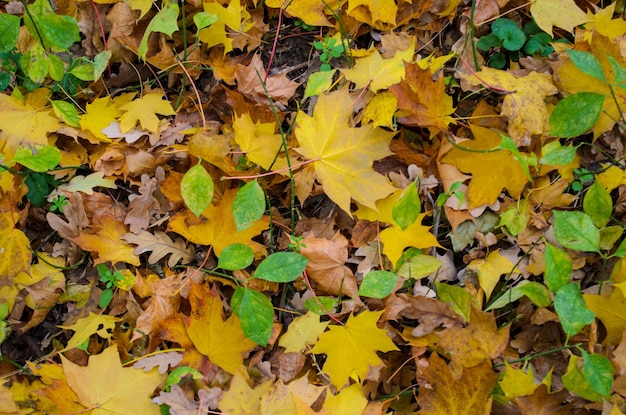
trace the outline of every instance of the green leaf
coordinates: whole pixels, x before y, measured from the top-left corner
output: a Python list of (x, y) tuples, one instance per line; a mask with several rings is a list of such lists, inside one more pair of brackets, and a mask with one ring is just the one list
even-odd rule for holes
[(86, 176), (78, 175), (71, 179), (71, 181), (67, 184), (60, 185), (58, 188), (69, 192), (75, 192), (80, 191), (88, 195), (93, 195), (93, 189), (97, 187), (116, 189), (117, 187), (114, 180), (104, 178), (104, 172), (98, 171)]
[(203, 378), (203, 375), (198, 371), (188, 366), (181, 366), (173, 369), (167, 376), (165, 384), (163, 388), (167, 391), (170, 386), (180, 383), (184, 376), (191, 375), (192, 379), (198, 380)]
[(543, 57), (546, 51), (549, 51), (551, 54), (554, 49), (550, 44), (552, 38), (546, 33), (542, 32), (537, 34), (533, 36), (528, 40), (524, 46), (524, 52), (529, 55), (533, 55), (539, 52)]
[(526, 229), (526, 226), (530, 218), (531, 210), (527, 199), (522, 199), (520, 202), (512, 205), (501, 213), (499, 226), (505, 226), (511, 235), (516, 236)]
[(583, 365), (583, 373), (592, 390), (606, 398), (609, 398), (612, 387), (614, 376), (614, 369), (610, 360), (603, 356), (595, 354), (590, 354), (583, 350), (581, 350), (584, 364)]
[(83, 63), (72, 68), (69, 72), (71, 74), (77, 78), (84, 81), (90, 81), (94, 80), (94, 67), (92, 63)]
[(223, 249), (220, 255), (217, 266), (219, 268), (232, 271), (246, 268), (254, 261), (254, 252), (251, 248), (243, 244), (237, 243), (229, 245)]
[(104, 71), (107, 67), (112, 56), (112, 51), (106, 50), (99, 53), (94, 57), (93, 68), (93, 80), (98, 80), (101, 76)]
[(332, 313), (334, 308), (338, 303), (338, 299), (337, 298), (322, 296), (318, 296), (314, 297), (311, 297), (304, 301), (304, 305), (306, 309), (318, 315), (325, 315), (329, 312)]
[(392, 272), (379, 270), (368, 272), (364, 277), (359, 288), (358, 293), (361, 296), (379, 299), (385, 298), (393, 292), (398, 280), (398, 275)]
[(554, 233), (557, 240), (563, 247), (586, 252), (599, 252), (600, 234), (592, 220), (587, 214), (577, 211), (554, 211)]
[(335, 73), (335, 70), (330, 70), (326, 71), (322, 71), (311, 74), (307, 82), (304, 95), (304, 98), (320, 95), (328, 90), (332, 83), (333, 77)]
[(621, 89), (626, 89), (626, 69), (617, 62), (612, 56), (608, 56), (608, 59), (611, 65), (614, 72), (614, 84), (618, 87), (623, 88)]
[(401, 227), (404, 230), (413, 224), (416, 220), (421, 212), (421, 203), (417, 189), (416, 183), (411, 183), (402, 193), (398, 200), (394, 204), (392, 208), (392, 216), (397, 225)]
[(502, 40), (497, 36), (493, 32), (488, 35), (484, 36), (480, 38), (476, 44), (477, 48), (483, 51), (487, 51), (492, 48), (502, 46)]
[(601, 64), (598, 60), (592, 53), (584, 51), (570, 49), (565, 51), (574, 65), (580, 70), (584, 73), (591, 76), (596, 78), (604, 82), (607, 82), (602, 70)]
[(34, 173), (28, 175), (25, 180), (25, 183), (28, 189), (26, 196), (32, 204), (38, 207), (42, 207), (46, 201), (46, 197), (50, 191), (50, 182), (54, 180), (53, 177), (44, 173)]
[(269, 299), (263, 294), (255, 290), (239, 286), (233, 295), (231, 304), (234, 312), (239, 317), (241, 327), (245, 335), (251, 340), (264, 347), (266, 346), (271, 336), (274, 313), (273, 306)]
[(238, 231), (242, 231), (248, 228), (263, 216), (266, 204), (263, 190), (256, 180), (252, 180), (240, 188), (235, 196), (232, 207), (233, 218)]
[(604, 99), (604, 95), (590, 92), (581, 92), (569, 96), (560, 101), (555, 107), (549, 119), (550, 132), (554, 137), (572, 138), (583, 134), (592, 128), (596, 123), (602, 110)]
[(182, 198), (187, 206), (196, 216), (200, 216), (209, 205), (213, 199), (214, 185), (212, 178), (202, 165), (198, 163), (187, 171), (181, 180), (180, 187)]
[(20, 57), (20, 66), (22, 69), (35, 84), (42, 84), (48, 74), (48, 68), (49, 60), (44, 50), (39, 44), (35, 44), (32, 48)]
[(621, 226), (616, 225), (612, 226), (608, 226), (600, 229), (600, 249), (608, 251), (612, 249), (617, 241), (623, 235), (624, 230)]
[(78, 26), (76, 19), (69, 16), (52, 14), (54, 15), (47, 15), (39, 16), (39, 30), (46, 42), (46, 47), (50, 48), (55, 47), (63, 50), (67, 50), (75, 43), (81, 41)]
[(302, 255), (292, 252), (278, 252), (270, 255), (260, 263), (252, 277), (274, 282), (291, 282), (298, 278), (302, 273), (306, 267), (308, 259)]
[(595, 318), (595, 314), (588, 309), (580, 290), (579, 284), (570, 283), (563, 286), (556, 292), (554, 300), (554, 306), (564, 331), (569, 338), (578, 333), (587, 325), (591, 324)]
[(572, 393), (590, 401), (599, 402), (603, 400), (603, 395), (594, 390), (584, 373), (584, 368), (582, 371), (579, 367), (581, 358), (575, 355), (571, 355), (569, 360), (568, 367), (566, 374), (562, 376), (563, 385)]
[(573, 268), (571, 259), (567, 253), (552, 245), (553, 244), (546, 243), (544, 258), (545, 260), (545, 283), (551, 291), (555, 293), (563, 286), (569, 283)]
[(514, 21), (504, 18), (498, 18), (493, 23), (491, 27), (492, 31), (498, 38), (502, 40), (502, 46), (509, 51), (516, 51), (522, 48), (526, 40), (526, 36)]
[(441, 267), (441, 262), (436, 258), (429, 255), (424, 255), (418, 248), (411, 247), (405, 251), (397, 262), (396, 267), (396, 272), (400, 277), (415, 280), (423, 278), (437, 271)]
[(0, 14), (0, 53), (5, 53), (10, 51), (15, 48), (18, 40), (20, 23), (20, 17), (7, 14)]
[(178, 31), (178, 25), (179, 5), (174, 1), (169, 1), (152, 19), (146, 28), (142, 39), (137, 50), (137, 54), (139, 58), (145, 61), (148, 47), (148, 37), (154, 32), (160, 32), (166, 34), (171, 37), (174, 32)]
[(111, 303), (114, 292), (111, 288), (104, 289), (101, 293), (99, 300), (99, 307), (103, 310), (107, 308), (110, 303)]
[(568, 164), (572, 162), (576, 156), (576, 152), (577, 148), (570, 146), (561, 146), (558, 140), (543, 146), (542, 151), (542, 156), (539, 162), (544, 165), (559, 166), (563, 166)]
[(48, 62), (48, 74), (50, 78), (56, 81), (61, 81), (65, 75), (66, 69), (66, 65), (57, 55), (53, 54), (47, 54)]
[(516, 286), (505, 292), (486, 308), (485, 311), (495, 310), (503, 307), (515, 301), (524, 296), (525, 296), (535, 304), (540, 307), (547, 307), (551, 302), (550, 291), (543, 285), (534, 281), (523, 280)]
[(203, 12), (196, 13), (193, 17), (194, 24), (195, 24), (198, 31), (207, 27), (219, 20), (219, 16), (217, 15), (202, 11)]
[(626, 255), (626, 238), (622, 240), (615, 252), (611, 255), (611, 257), (615, 257), (622, 258)]
[(454, 311), (465, 319), (466, 322), (470, 322), (471, 307), (472, 295), (467, 291), (461, 287), (442, 283), (435, 281), (435, 285), (438, 299), (444, 303), (450, 303)]
[(54, 112), (57, 116), (60, 119), (68, 125), (73, 127), (80, 128), (80, 116), (75, 106), (71, 103), (63, 101), (57, 100), (50, 100)]
[(38, 148), (34, 151), (28, 147), (19, 147), (16, 151), (13, 161), (22, 165), (35, 172), (45, 172), (53, 169), (58, 166), (61, 159), (61, 152), (56, 147), (45, 145)]
[(596, 227), (601, 228), (607, 225), (611, 217), (613, 207), (612, 198), (605, 188), (596, 180), (588, 189), (583, 200), (583, 210), (591, 219)]

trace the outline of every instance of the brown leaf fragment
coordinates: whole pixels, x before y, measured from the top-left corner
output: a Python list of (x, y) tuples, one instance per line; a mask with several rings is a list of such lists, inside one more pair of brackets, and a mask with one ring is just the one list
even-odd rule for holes
[(174, 241), (165, 233), (158, 230), (153, 233), (143, 230), (138, 235), (131, 233), (126, 234), (121, 238), (130, 243), (137, 245), (133, 252), (136, 256), (151, 251), (148, 261), (152, 265), (167, 255), (171, 254), (168, 260), (168, 266), (173, 267), (179, 262), (185, 264), (191, 262), (194, 256), (195, 251), (192, 245), (186, 246), (185, 242), (182, 238), (178, 238)]
[(438, 300), (421, 296), (412, 296), (405, 294), (398, 294), (397, 296), (392, 294), (387, 298), (385, 312), (381, 320), (397, 320), (399, 315), (409, 319), (418, 319), (420, 324), (413, 331), (413, 336), (418, 337), (423, 336), (434, 331), (437, 327), (458, 328), (463, 327), (464, 323), (464, 319), (452, 310), (450, 306)]
[(158, 201), (152, 194), (158, 189), (156, 177), (151, 178), (145, 174), (141, 176), (142, 184), (138, 189), (139, 195), (135, 194), (129, 195), (129, 205), (130, 209), (124, 221), (124, 223), (129, 225), (130, 231), (135, 234), (138, 234), (149, 227), (153, 213), (159, 209), (160, 205)]
[(71, 192), (67, 200), (68, 202), (64, 208), (64, 214), (67, 219), (67, 222), (63, 220), (59, 215), (49, 212), (45, 215), (51, 228), (58, 232), (61, 237), (69, 239), (79, 236), (80, 232), (90, 224), (84, 209), (82, 197), (80, 192)]
[(547, 385), (541, 383), (530, 396), (516, 397), (515, 401), (522, 415), (565, 415), (569, 414), (570, 406), (572, 406), (566, 402), (569, 396), (569, 392), (564, 389), (552, 394), (548, 393)]
[(276, 76), (268, 77), (264, 86), (262, 82), (266, 73), (260, 57), (257, 53), (248, 66), (239, 66), (235, 71), (235, 76), (239, 91), (259, 103), (268, 103), (267, 94), (275, 101), (287, 107), (288, 100), (292, 98), (299, 84), (290, 80), (286, 74)]
[(450, 415), (486, 415), (490, 413), (492, 402), (491, 394), (498, 378), (498, 374), (494, 372), (489, 361), (485, 360), (470, 369), (464, 369), (460, 379), (455, 379), (444, 360), (439, 357), (437, 353), (433, 353), (429, 360), (429, 366), (424, 370), (423, 375), (428, 382), (428, 386), (420, 388), (417, 400), (421, 408), (420, 415), (429, 415), (445, 414)]
[(350, 268), (344, 265), (348, 258), (348, 240), (338, 232), (331, 239), (317, 238), (313, 236), (307, 236), (302, 240), (301, 249), (301, 253), (309, 259), (306, 268), (308, 275), (317, 285), (318, 289), (329, 295), (347, 295), (353, 298), (357, 296), (358, 289), (356, 280)]

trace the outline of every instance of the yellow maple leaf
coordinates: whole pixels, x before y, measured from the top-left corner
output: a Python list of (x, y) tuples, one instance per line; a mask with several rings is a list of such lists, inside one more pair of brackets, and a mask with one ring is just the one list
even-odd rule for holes
[(312, 350), (314, 354), (326, 353), (327, 358), (322, 370), (329, 375), (332, 384), (339, 388), (343, 387), (352, 376), (357, 382), (361, 382), (365, 379), (370, 366), (375, 367), (383, 364), (376, 351), (386, 352), (398, 349), (387, 334), (386, 330), (378, 328), (376, 324), (383, 311), (373, 312), (367, 310), (356, 316), (350, 316), (345, 326), (330, 326), (328, 331), (321, 334), (319, 340)]
[(156, 369), (146, 372), (132, 368), (124, 368), (121, 364), (116, 344), (104, 350), (101, 354), (90, 357), (87, 367), (76, 365), (61, 355), (63, 368), (68, 384), (78, 397), (81, 405), (90, 410), (92, 415), (116, 414), (125, 415), (157, 415), (161, 413), (158, 405), (152, 402), (150, 398), (155, 389), (162, 382), (162, 377)]
[(430, 227), (422, 225), (421, 222), (427, 214), (425, 213), (419, 215), (413, 224), (403, 230), (398, 226), (392, 226), (380, 232), (380, 240), (383, 244), (383, 251), (394, 267), (397, 261), (401, 256), (405, 248), (409, 247), (413, 247), (421, 249), (433, 247), (441, 247), (434, 235), (429, 231)]
[[(483, 153), (468, 152), (458, 148), (452, 148), (442, 159), (442, 163), (453, 164), (463, 172), (472, 174), (468, 190), (469, 207), (470, 209), (483, 205), (489, 205), (496, 201), (500, 193), (505, 187), (512, 197), (518, 199), (528, 180), (522, 167), (510, 152), (505, 150)], [(474, 139), (461, 142), (458, 146), (474, 150), (489, 150), (501, 145), (501, 134), (487, 128), (471, 125), (471, 129)]]
[(328, 10), (336, 10), (340, 2), (339, 0), (331, 0), (327, 1), (323, 0), (266, 0), (265, 3), (268, 7), (277, 8), (282, 8), (290, 15), (298, 18), (308, 25), (311, 26), (332, 26), (325, 14)]
[(403, 193), (403, 189), (398, 189), (386, 197), (376, 201), (376, 210), (363, 206), (357, 203), (358, 209), (353, 214), (360, 220), (368, 220), (372, 222), (378, 221), (390, 224), (395, 224), (393, 217), (393, 207)]
[(395, 0), (349, 0), (348, 5), (347, 14), (359, 21), (367, 24), (379, 30), (393, 30), (396, 26), (397, 6)]
[(538, 26), (553, 38), (552, 28), (555, 26), (563, 29), (571, 33), (575, 27), (584, 23), (588, 20), (587, 16), (577, 5), (573, 0), (536, 0), (531, 4), (530, 11)]
[(476, 259), (471, 261), (468, 268), (478, 272), (478, 279), (481, 287), (485, 292), (486, 298), (488, 301), (494, 289), (500, 279), (501, 275), (513, 272), (519, 272), (511, 260), (500, 254), (499, 249), (497, 249), (489, 253), (486, 259)]
[(584, 299), (587, 306), (602, 322), (606, 329), (607, 335), (603, 343), (611, 345), (618, 345), (622, 337), (622, 333), (626, 330), (626, 317), (623, 312), (626, 308), (626, 299), (621, 288), (615, 288), (610, 296), (590, 294), (583, 294)]
[(309, 382), (308, 376), (306, 375), (298, 379), (291, 381), (286, 386), (281, 378), (260, 398), (260, 415), (292, 415), (297, 414), (297, 404), (303, 404), (310, 407), (318, 398), (326, 388), (321, 386), (317, 386)]
[(626, 31), (626, 22), (620, 17), (613, 19), (616, 3), (613, 2), (603, 9), (598, 9), (595, 14), (588, 10), (587, 13), (587, 21), (585, 24), (585, 29), (589, 32), (583, 33), (583, 38), (589, 40), (593, 33), (596, 32), (611, 39), (623, 36)]
[(508, 133), (518, 146), (529, 146), (532, 135), (544, 135), (549, 129), (549, 114), (545, 102), (545, 97), (559, 92), (557, 87), (553, 84), (550, 75), (533, 72), (523, 77), (519, 77), (510, 72), (486, 67), (476, 74), (465, 74), (465, 79), (475, 85), (486, 83), (492, 87), (496, 87), (511, 91), (504, 96), (501, 114), (508, 117)]
[(363, 115), (363, 122), (368, 123), (371, 121), (374, 127), (384, 127), (393, 128), (395, 115), (398, 103), (396, 97), (389, 91), (383, 91), (372, 98), (365, 108)]
[(92, 226), (94, 233), (82, 232), (72, 240), (84, 250), (97, 253), (98, 257), (94, 260), (94, 264), (104, 263), (110, 261), (114, 264), (118, 262), (124, 262), (132, 265), (139, 266), (140, 262), (139, 258), (133, 254), (134, 246), (124, 242), (121, 238), (128, 232), (127, 227), (112, 216), (104, 216), (94, 219)]
[(233, 50), (233, 40), (227, 37), (226, 27), (238, 32), (246, 32), (254, 26), (254, 23), (250, 21), (250, 14), (246, 9), (241, 6), (240, 0), (231, 0), (226, 8), (221, 5), (220, 2), (213, 0), (207, 0), (202, 3), (205, 12), (219, 16), (218, 21), (198, 32), (198, 39), (206, 44), (207, 48), (221, 44), (224, 46), (224, 54)]
[(429, 365), (423, 371), (423, 376), (432, 388), (421, 388), (417, 399), (420, 406), (420, 414), (427, 415), (463, 415), (467, 414), (478, 415), (487, 415), (491, 412), (493, 387), (494, 388), (499, 375), (492, 370), (491, 362), (483, 361), (477, 366), (463, 370), (460, 379), (454, 377), (443, 359), (439, 357), (437, 353), (433, 353), (429, 359)]
[(0, 112), (2, 116), (0, 120), (0, 129), (2, 133), (0, 140), (0, 149), (6, 161), (13, 159), (16, 150), (21, 146), (37, 146), (50, 144), (48, 138), (48, 133), (55, 131), (59, 128), (60, 122), (49, 105), (48, 96), (51, 92), (45, 88), (40, 88), (24, 96), (19, 93), (19, 89), (14, 89), (13, 95), (0, 94)]
[(375, 202), (393, 192), (395, 188), (389, 184), (386, 178), (373, 170), (372, 166), (374, 161), (391, 155), (389, 144), (394, 134), (374, 127), (370, 124), (357, 128), (350, 128), (348, 123), (352, 114), (352, 100), (347, 90), (339, 90), (327, 95), (320, 95), (312, 116), (300, 111), (298, 115), (295, 134), (301, 146), (295, 150), (313, 162), (317, 179), (321, 182), (327, 195), (346, 213), (350, 213), (350, 198), (375, 210)]
[(282, 137), (278, 134), (274, 134), (276, 127), (276, 122), (269, 123), (253, 122), (249, 114), (245, 113), (240, 117), (235, 116), (233, 123), (234, 139), (249, 160), (267, 170), (278, 170), (288, 167), (284, 157), (277, 157), (281, 150), (282, 144)]
[(280, 337), (278, 345), (285, 348), (285, 353), (300, 352), (305, 350), (316, 343), (320, 334), (324, 332), (329, 322), (320, 322), (320, 316), (309, 311), (305, 315), (297, 317), (289, 326), (286, 333)]
[(532, 365), (530, 365), (527, 371), (513, 367), (505, 361), (505, 369), (501, 378), (498, 383), (506, 399), (509, 400), (515, 397), (532, 395), (538, 385), (535, 381), (535, 372)]
[[(45, 396), (53, 402), (58, 413), (72, 413), (84, 411), (84, 407), (80, 405), (78, 397), (70, 387), (67, 382), (62, 366), (55, 363), (46, 364), (27, 362), (29, 368), (34, 376), (38, 376), (44, 387), (36, 392)], [(38, 389), (35, 383), (31, 383), (31, 389)]]
[(120, 118), (120, 128), (123, 134), (127, 132), (136, 126), (138, 121), (142, 128), (151, 132), (158, 133), (159, 119), (155, 114), (166, 115), (176, 115), (172, 107), (170, 101), (162, 99), (162, 94), (158, 93), (149, 93), (122, 106), (119, 109), (126, 112)]
[(94, 334), (98, 334), (102, 339), (110, 339), (116, 322), (120, 322), (120, 319), (116, 317), (108, 315), (99, 315), (89, 312), (89, 315), (76, 321), (73, 325), (67, 326), (58, 326), (61, 328), (68, 330), (73, 330), (75, 333), (68, 342), (65, 348), (59, 351), (60, 352), (72, 349), (81, 345)]
[(222, 413), (232, 415), (244, 415), (261, 414), (261, 397), (268, 392), (272, 385), (272, 381), (267, 381), (257, 386), (253, 389), (248, 384), (245, 376), (240, 370), (234, 375), (231, 381), (229, 389), (224, 393), (218, 404), (218, 408)]
[(8, 212), (0, 213), (0, 286), (12, 284), (14, 278), (21, 272), (29, 272), (32, 256), (30, 249), (29, 251), (30, 243), (28, 237), (20, 230), (15, 228), (12, 218), (12, 213)]
[[(368, 405), (368, 401), (364, 394), (363, 387), (358, 384), (353, 384), (343, 389), (336, 394), (329, 394), (327, 395), (323, 405), (323, 410), (328, 414), (357, 415), (363, 414), (365, 409)], [(383, 413), (386, 411), (376, 412), (372, 413)]]
[(240, 243), (248, 246), (254, 250), (256, 254), (261, 255), (265, 254), (265, 246), (250, 239), (259, 234), (269, 226), (269, 218), (265, 216), (255, 222), (248, 229), (238, 232), (232, 214), (232, 204), (238, 189), (230, 189), (225, 191), (219, 205), (210, 205), (203, 213), (201, 217), (196, 217), (190, 210), (185, 210), (176, 214), (169, 222), (168, 229), (177, 233), (186, 238), (189, 242), (206, 245), (212, 245), (214, 252), (218, 257), (226, 246), (236, 243)]
[(446, 93), (446, 86), (441, 72), (435, 81), (429, 68), (423, 69), (418, 63), (405, 63), (405, 75), (402, 81), (393, 85), (389, 88), (398, 101), (398, 109), (402, 111), (398, 112), (398, 122), (411, 126), (417, 126), (433, 128), (444, 130), (454, 121), (451, 115), (454, 111), (452, 97)]
[(412, 60), (415, 47), (415, 39), (406, 50), (398, 50), (391, 59), (383, 59), (377, 49), (373, 49), (369, 55), (357, 59), (354, 67), (350, 69), (345, 69), (341, 71), (347, 79), (355, 84), (356, 88), (363, 88), (368, 87), (373, 92), (388, 88), (392, 85), (398, 83), (404, 77), (405, 71), (405, 62), (409, 62)]
[(88, 130), (97, 138), (102, 141), (107, 142), (112, 141), (101, 131), (108, 126), (123, 114), (123, 111), (119, 108), (131, 102), (132, 98), (137, 94), (133, 93), (125, 93), (113, 99), (110, 97), (104, 97), (98, 98), (86, 104), (86, 113), (80, 116), (80, 127), (84, 130)]
[(241, 328), (239, 319), (236, 315), (232, 315), (227, 319), (223, 320), (223, 305), (221, 299), (216, 294), (209, 291), (206, 285), (192, 284), (192, 290), (189, 299), (192, 311), (191, 317), (185, 319), (187, 333), (197, 350), (208, 357), (212, 362), (229, 373), (234, 374), (243, 366), (243, 354), (253, 349), (257, 344), (246, 337)]

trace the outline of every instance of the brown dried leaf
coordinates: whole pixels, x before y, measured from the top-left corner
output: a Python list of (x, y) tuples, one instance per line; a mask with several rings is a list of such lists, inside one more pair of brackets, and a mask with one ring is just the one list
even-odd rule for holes
[(185, 241), (181, 238), (177, 238), (174, 242), (165, 232), (157, 231), (151, 233), (147, 231), (141, 231), (138, 235), (131, 233), (126, 234), (121, 238), (130, 243), (137, 245), (133, 252), (136, 255), (151, 251), (152, 252), (148, 258), (149, 264), (154, 264), (167, 255), (171, 254), (168, 263), (168, 267), (173, 267), (180, 261), (184, 264), (191, 262), (194, 256), (195, 251), (192, 245), (186, 246)]
[(235, 71), (235, 77), (240, 92), (248, 96), (258, 103), (268, 103), (266, 89), (271, 99), (283, 105), (287, 106), (289, 100), (294, 94), (299, 84), (290, 80), (285, 74), (276, 76), (268, 77), (264, 86), (262, 81), (266, 73), (259, 55), (256, 54), (248, 66), (239, 66)]
[(159, 208), (160, 204), (153, 194), (157, 189), (157, 182), (156, 178), (151, 178), (145, 174), (141, 176), (142, 184), (139, 188), (139, 195), (133, 194), (129, 196), (129, 204), (130, 210), (123, 223), (130, 225), (130, 231), (134, 234), (138, 234), (149, 227), (153, 212)]
[(437, 327), (458, 328), (463, 327), (464, 323), (464, 319), (452, 310), (450, 306), (438, 300), (421, 296), (412, 296), (405, 294), (389, 295), (386, 304), (386, 308), (383, 316), (382, 321), (395, 320), (400, 316), (410, 319), (417, 319), (421, 323), (414, 329), (412, 334), (416, 337), (423, 336), (434, 331)]

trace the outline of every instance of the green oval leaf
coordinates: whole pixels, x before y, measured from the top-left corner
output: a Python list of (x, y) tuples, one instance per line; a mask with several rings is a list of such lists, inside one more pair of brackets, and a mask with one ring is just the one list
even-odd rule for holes
[(365, 275), (359, 289), (358, 294), (361, 296), (380, 299), (386, 297), (392, 293), (398, 280), (398, 275), (392, 272), (387, 271), (375, 270)]
[(327, 71), (323, 71), (312, 73), (308, 80), (305, 91), (304, 98), (315, 96), (319, 95), (327, 91), (331, 85), (335, 70), (329, 70)]
[(20, 23), (20, 17), (7, 14), (0, 14), (0, 53), (5, 53), (10, 51), (15, 48), (18, 40)]
[(293, 281), (301, 275), (305, 268), (308, 261), (307, 258), (299, 254), (291, 252), (278, 252), (272, 254), (260, 263), (252, 277), (274, 282), (289, 282)]
[(466, 322), (470, 322), (471, 305), (472, 295), (467, 291), (461, 287), (443, 283), (435, 282), (437, 297), (441, 302), (451, 304), (453, 310), (458, 314), (464, 318)]
[(50, 100), (51, 105), (52, 103), (53, 110), (57, 117), (67, 124), (73, 127), (80, 128), (80, 116), (75, 106), (71, 103), (63, 101), (57, 100)]
[(586, 51), (577, 50), (569, 49), (571, 50), (566, 50), (566, 52), (572, 62), (576, 67), (584, 73), (600, 80), (603, 82), (607, 82), (605, 77), (603, 73), (602, 67), (598, 59), (591, 53)]
[(392, 216), (397, 225), (399, 225), (404, 230), (413, 224), (418, 217), (421, 211), (421, 203), (417, 189), (416, 183), (411, 183), (402, 193), (399, 199), (395, 203), (392, 208)]
[(255, 222), (261, 218), (265, 211), (265, 199), (263, 190), (256, 180), (249, 182), (239, 189), (234, 199), (232, 207), (232, 212), (237, 231), (240, 232), (250, 227)]
[(307, 299), (304, 303), (305, 308), (310, 311), (318, 315), (325, 315), (333, 312), (334, 308), (338, 302), (337, 298), (321, 296), (313, 297)]
[(605, 188), (596, 180), (589, 188), (586, 193), (583, 200), (583, 209), (586, 214), (589, 215), (595, 226), (602, 228), (607, 225), (612, 215), (613, 207), (612, 198)]
[(186, 172), (181, 181), (180, 187), (182, 198), (187, 206), (196, 216), (200, 216), (205, 209), (209, 206), (213, 198), (214, 188), (214, 184), (211, 176), (199, 162)]
[(223, 249), (220, 255), (217, 266), (219, 268), (232, 271), (246, 268), (254, 261), (254, 251), (249, 247), (243, 244), (237, 243), (229, 245)]
[(34, 150), (28, 147), (19, 147), (16, 151), (13, 161), (22, 165), (35, 172), (45, 172), (53, 169), (58, 166), (61, 160), (61, 152), (56, 147), (45, 145)]
[(587, 325), (591, 324), (595, 320), (595, 315), (592, 311), (588, 309), (580, 290), (579, 284), (570, 283), (563, 286), (556, 292), (554, 300), (554, 306), (564, 331), (569, 338), (578, 333)]
[(266, 346), (271, 335), (274, 314), (272, 302), (263, 294), (257, 291), (243, 287), (237, 287), (233, 295), (231, 305), (235, 314), (239, 317), (241, 327), (245, 335), (251, 340), (264, 347)]
[(569, 96), (559, 102), (555, 107), (549, 119), (550, 130), (550, 134), (556, 137), (571, 138), (576, 137), (590, 130), (596, 123), (601, 112), (605, 97), (601, 94), (589, 92), (581, 92)]
[(567, 253), (547, 242), (544, 255), (545, 263), (545, 273), (544, 271), (545, 283), (552, 292), (556, 292), (563, 286), (569, 283), (573, 267), (571, 259)]
[(590, 217), (586, 213), (575, 211), (554, 211), (554, 233), (557, 240), (563, 247), (586, 252), (599, 252), (600, 234)]

